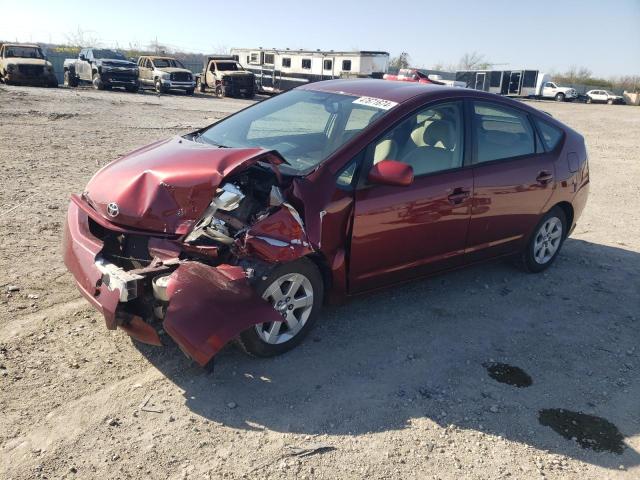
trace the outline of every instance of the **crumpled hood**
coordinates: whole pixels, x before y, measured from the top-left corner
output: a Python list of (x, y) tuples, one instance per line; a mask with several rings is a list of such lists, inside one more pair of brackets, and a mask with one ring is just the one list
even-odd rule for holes
[(14, 57), (10, 57), (5, 60), (7, 64), (24, 65), (32, 65), (49, 67), (52, 65), (47, 59), (28, 58)]
[(131, 61), (116, 59), (97, 59), (97, 63), (104, 66), (121, 67), (134, 68), (138, 66)]
[(257, 148), (222, 148), (194, 142), (178, 136), (146, 146), (110, 163), (97, 172), (87, 185), (83, 196), (99, 214), (111, 222), (131, 228), (173, 234), (184, 234), (202, 215), (210, 203), (223, 178), (242, 168), (246, 168), (261, 160), (276, 165), (283, 162), (281, 157), (275, 152)]
[(184, 72), (192, 74), (190, 70), (182, 68), (174, 67), (161, 67), (156, 69), (163, 72), (172, 73), (182, 73)]

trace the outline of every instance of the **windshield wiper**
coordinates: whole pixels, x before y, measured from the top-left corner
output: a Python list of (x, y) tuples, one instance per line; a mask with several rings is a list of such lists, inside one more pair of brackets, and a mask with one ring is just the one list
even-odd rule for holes
[(232, 148), (227, 146), (215, 143), (205, 139), (203, 136), (203, 133), (200, 132), (193, 134), (192, 139), (194, 142), (206, 144), (218, 147), (219, 148)]

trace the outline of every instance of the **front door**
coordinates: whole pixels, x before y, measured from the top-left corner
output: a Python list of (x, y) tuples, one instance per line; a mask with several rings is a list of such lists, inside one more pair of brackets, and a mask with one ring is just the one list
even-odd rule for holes
[(463, 110), (463, 101), (449, 101), (431, 106), (411, 115), (370, 145), (363, 169), (367, 173), (371, 166), (385, 160), (395, 160), (409, 164), (414, 170), (414, 182), (408, 186), (397, 186), (370, 184), (364, 179), (356, 191), (354, 217), (349, 260), (350, 292), (358, 292), (462, 265), (468, 225), (471, 211), (472, 173), (470, 168), (464, 168), (465, 152)]
[(153, 84), (153, 77), (152, 79), (153, 72), (153, 66), (151, 60), (145, 58), (140, 61), (139, 70), (139, 77), (142, 82), (146, 84)]
[(509, 88), (509, 92), (507, 92), (511, 95), (518, 95), (520, 94), (521, 82), (521, 72), (511, 72), (510, 79)]
[(526, 112), (491, 102), (473, 102), (472, 110), (474, 195), (467, 249), (467, 261), (472, 262), (517, 251), (522, 245), (524, 239), (537, 223), (552, 193), (553, 185), (554, 166), (552, 157), (543, 151)]

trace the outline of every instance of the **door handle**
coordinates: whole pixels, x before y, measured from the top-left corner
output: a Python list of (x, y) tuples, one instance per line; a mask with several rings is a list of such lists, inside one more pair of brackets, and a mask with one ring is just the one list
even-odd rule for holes
[(470, 196), (470, 191), (460, 187), (453, 190), (453, 191), (448, 197), (449, 202), (455, 205), (462, 203), (464, 200)]
[(541, 171), (536, 178), (536, 181), (541, 184), (545, 185), (549, 183), (553, 178), (553, 176), (550, 172), (546, 171)]

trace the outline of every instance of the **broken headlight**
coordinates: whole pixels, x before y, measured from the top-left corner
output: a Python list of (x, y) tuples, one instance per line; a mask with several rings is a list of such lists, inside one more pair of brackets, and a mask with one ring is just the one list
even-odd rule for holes
[(238, 187), (231, 183), (227, 183), (217, 189), (216, 194), (200, 221), (198, 221), (192, 230), (185, 239), (185, 242), (192, 242), (203, 236), (227, 245), (231, 245), (234, 240), (230, 235), (228, 227), (224, 221), (215, 217), (216, 212), (220, 210), (224, 212), (228, 212), (237, 209), (245, 196)]

